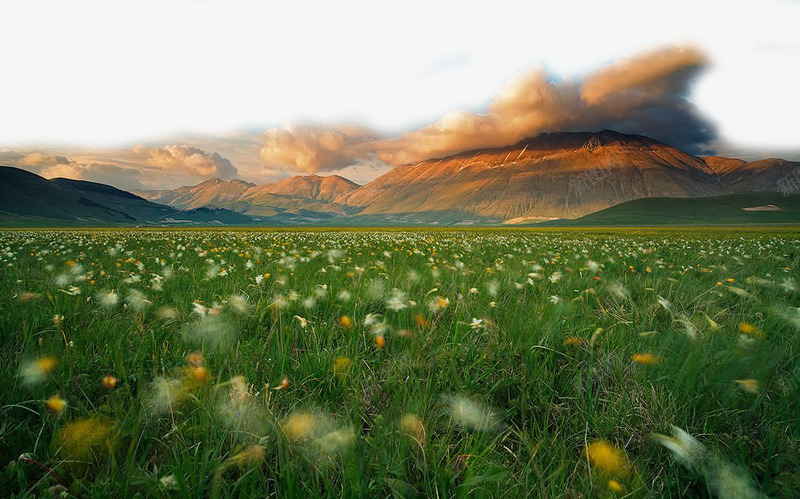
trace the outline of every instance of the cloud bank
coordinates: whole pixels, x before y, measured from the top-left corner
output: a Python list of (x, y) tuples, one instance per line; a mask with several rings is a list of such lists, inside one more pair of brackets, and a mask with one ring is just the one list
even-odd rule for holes
[(188, 145), (168, 145), (158, 148), (148, 148), (144, 146), (138, 146), (134, 149), (134, 153), (147, 157), (144, 161), (146, 165), (157, 167), (159, 170), (196, 178), (210, 178), (217, 177), (225, 179), (234, 178), (238, 172), (235, 166), (227, 159), (216, 153), (210, 153)]
[(140, 145), (130, 150), (108, 151), (97, 158), (87, 157), (76, 158), (66, 155), (40, 151), (30, 151), (0, 150), (0, 162), (24, 168), (47, 178), (61, 177), (105, 183), (124, 189), (143, 189), (163, 186), (168, 183), (173, 187), (194, 183), (216, 177), (225, 179), (236, 178), (238, 169), (227, 159), (216, 153), (210, 153), (198, 148), (186, 145), (166, 145), (162, 147), (147, 147)]
[(556, 80), (542, 67), (532, 67), (516, 75), (503, 85), (483, 113), (461, 110), (450, 112), (434, 123), (393, 138), (382, 138), (362, 128), (331, 127), (303, 124), (291, 124), (267, 130), (259, 155), (268, 167), (282, 166), (296, 171), (315, 172), (339, 170), (367, 158), (377, 158), (389, 164), (404, 164), (479, 148), (506, 146), (543, 132), (616, 130), (622, 132), (646, 135), (694, 154), (707, 151), (706, 145), (716, 137), (713, 127), (687, 99), (693, 79), (706, 64), (704, 55), (692, 47), (671, 47), (615, 61), (585, 76)]

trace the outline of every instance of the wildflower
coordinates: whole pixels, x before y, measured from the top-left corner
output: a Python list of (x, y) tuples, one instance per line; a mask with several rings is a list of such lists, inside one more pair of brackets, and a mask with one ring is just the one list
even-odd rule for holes
[(469, 325), (472, 330), (478, 330), (484, 327), (484, 323), (483, 319), (472, 318), (472, 319)]
[(106, 417), (100, 416), (92, 416), (76, 420), (67, 424), (56, 432), (54, 440), (61, 456), (69, 461), (90, 461), (104, 453), (108, 450), (109, 442), (113, 421)]
[(644, 353), (642, 354), (634, 354), (631, 358), (633, 362), (641, 364), (650, 366), (658, 364), (660, 362), (660, 358), (654, 354), (648, 353)]
[(387, 300), (386, 305), (390, 310), (397, 311), (401, 310), (407, 307), (406, 302), (406, 294), (396, 288), (392, 290), (392, 294), (389, 300)]
[(299, 320), (298, 321), (300, 325), (303, 329), (306, 329), (308, 325), (308, 320), (305, 318), (298, 316), (300, 315), (296, 315), (292, 318)]
[(208, 380), (209, 376), (208, 369), (204, 366), (190, 366), (187, 371), (190, 377), (195, 380), (200, 382), (204, 382)]
[(416, 324), (418, 328), (424, 328), (430, 326), (430, 321), (422, 315), (421, 314), (417, 314), (414, 318)]
[(624, 493), (625, 489), (623, 485), (619, 482), (615, 480), (611, 479), (607, 482), (607, 485), (608, 489), (614, 492), (619, 494)]
[(189, 365), (194, 366), (202, 366), (206, 363), (204, 358), (203, 353), (195, 351), (197, 352), (192, 352), (187, 355), (187, 361)]
[(495, 429), (500, 426), (500, 422), (492, 409), (486, 406), (460, 395), (449, 398), (449, 412), (452, 419), (458, 424), (468, 429), (473, 430), (485, 431)]
[(18, 298), (20, 302), (25, 303), (39, 299), (41, 296), (41, 294), (33, 292), (23, 292), (21, 293), (20, 293)]
[(419, 417), (415, 414), (411, 413), (407, 413), (402, 416), (400, 420), (400, 429), (402, 434), (420, 443), (424, 442), (426, 437), (426, 431), (424, 426)]
[(101, 291), (97, 297), (100, 305), (106, 308), (111, 308), (117, 305), (119, 300), (119, 296), (113, 291)]
[(277, 295), (269, 306), (269, 308), (280, 310), (286, 308), (290, 303), (281, 295)]
[(753, 394), (758, 393), (759, 388), (759, 384), (757, 380), (753, 379), (738, 379), (733, 381), (738, 384), (745, 392)]
[(261, 465), (265, 460), (265, 447), (258, 445), (253, 445), (246, 448), (242, 451), (228, 458), (221, 466), (220, 471), (222, 471), (232, 466), (247, 467), (256, 467)]
[(59, 413), (63, 411), (67, 406), (67, 401), (63, 399), (57, 394), (52, 396), (46, 400), (45, 405), (47, 409), (55, 413)]
[(136, 290), (130, 290), (126, 298), (126, 303), (135, 311), (140, 312), (144, 310), (152, 304), (140, 291)]
[(376, 335), (375, 338), (375, 343), (377, 348), (379, 349), (383, 349), (385, 345), (385, 339), (383, 335)]
[(564, 340), (564, 345), (569, 346), (578, 346), (586, 342), (585, 341), (584, 339), (572, 336), (568, 337)]
[(309, 438), (319, 422), (316, 416), (307, 412), (295, 412), (286, 419), (281, 426), (284, 433), (291, 441), (302, 441)]
[(168, 475), (163, 477), (159, 480), (160, 484), (166, 489), (169, 490), (174, 489), (177, 485), (177, 481), (174, 475)]
[(227, 300), (227, 305), (231, 308), (233, 312), (241, 314), (247, 311), (248, 306), (247, 301), (247, 297), (243, 295), (230, 295)]
[(334, 374), (341, 377), (346, 375), (352, 366), (352, 362), (349, 358), (344, 356), (341, 356), (334, 359), (333, 368)]
[(746, 471), (728, 462), (718, 455), (707, 450), (705, 446), (685, 431), (672, 425), (673, 437), (660, 434), (653, 434), (652, 438), (658, 443), (670, 450), (678, 461), (688, 469), (697, 471), (702, 475), (710, 489), (719, 497), (750, 498), (754, 499), (764, 497), (758, 490)]
[(353, 323), (352, 319), (348, 316), (345, 315), (340, 318), (340, 322), (342, 326), (345, 330), (350, 330), (352, 329), (354, 324)]
[(586, 453), (589, 460), (593, 467), (603, 474), (611, 475), (615, 475), (619, 474), (627, 469), (627, 461), (624, 452), (609, 442), (604, 440), (598, 440), (589, 444), (586, 448)]
[(349, 447), (355, 439), (355, 435), (352, 429), (337, 429), (324, 434), (314, 442), (317, 448), (324, 454), (329, 455), (340, 453)]
[(58, 362), (53, 356), (45, 356), (23, 364), (20, 370), (20, 375), (22, 378), (24, 384), (31, 385), (44, 381), (57, 365)]
[(743, 322), (739, 324), (739, 332), (759, 339), (763, 339), (764, 333), (751, 323)]
[(284, 377), (281, 384), (273, 389), (276, 390), (287, 390), (289, 386), (289, 382), (288, 377)]
[(105, 388), (110, 390), (115, 388), (117, 385), (119, 380), (115, 377), (112, 375), (108, 375), (102, 378), (102, 386)]
[(173, 307), (165, 306), (159, 308), (156, 312), (156, 316), (161, 319), (167, 320), (170, 319), (174, 319), (178, 317), (178, 310)]

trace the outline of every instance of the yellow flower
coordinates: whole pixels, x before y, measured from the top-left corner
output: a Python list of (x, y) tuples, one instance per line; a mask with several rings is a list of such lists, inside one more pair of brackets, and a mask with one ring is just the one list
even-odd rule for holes
[(385, 345), (385, 337), (381, 335), (377, 335), (379, 336), (375, 336), (375, 343), (377, 348), (379, 349), (383, 349)]
[(36, 360), (36, 367), (42, 372), (46, 374), (50, 373), (57, 365), (57, 360), (53, 357), (44, 357)]
[(23, 379), (23, 383), (27, 385), (31, 385), (42, 382), (46, 379), (49, 374), (54, 370), (58, 363), (58, 361), (53, 357), (47, 356), (23, 363), (20, 369), (20, 375)]
[(115, 388), (118, 383), (119, 380), (115, 377), (111, 375), (107, 375), (102, 379), (102, 383), (103, 387), (107, 389), (111, 389)]
[(645, 365), (655, 365), (660, 362), (660, 358), (654, 354), (648, 353), (641, 354), (634, 354), (631, 358), (633, 362)]
[(301, 441), (309, 438), (317, 425), (317, 420), (315, 416), (306, 412), (296, 412), (287, 418), (282, 425), (282, 430), (289, 439), (293, 441)]
[(422, 315), (420, 314), (419, 314), (415, 316), (415, 321), (418, 328), (425, 328), (429, 326), (430, 326), (430, 321)]
[(207, 380), (209, 376), (208, 369), (203, 366), (191, 366), (188, 368), (188, 372), (191, 378), (198, 381), (203, 382)]
[(615, 480), (612, 479), (607, 482), (607, 485), (608, 489), (616, 493), (622, 493), (625, 491), (625, 487), (619, 482)]
[(348, 316), (343, 316), (339, 319), (341, 324), (344, 329), (349, 330), (353, 328), (353, 323), (352, 319)]
[(745, 334), (753, 336), (760, 339), (764, 338), (764, 333), (751, 323), (743, 322), (739, 324), (739, 332)]
[(333, 371), (335, 375), (340, 376), (345, 376), (351, 367), (352, 366), (352, 362), (349, 358), (344, 356), (341, 356), (334, 359), (333, 367)]
[(67, 401), (63, 399), (57, 394), (50, 397), (45, 403), (46, 408), (51, 411), (55, 413), (59, 413), (63, 411), (67, 406)]
[(580, 338), (574, 337), (569, 337), (564, 340), (564, 345), (571, 346), (577, 346), (582, 344), (586, 341), (585, 340)]
[(412, 413), (407, 413), (402, 416), (400, 422), (400, 429), (403, 435), (410, 437), (420, 443), (425, 442), (426, 431), (424, 426), (418, 416)]
[(593, 467), (603, 474), (614, 474), (627, 470), (627, 461), (624, 452), (609, 442), (604, 440), (599, 440), (589, 444), (586, 449), (587, 455)]
[(733, 381), (736, 383), (746, 392), (753, 394), (757, 393), (759, 389), (759, 384), (757, 380), (753, 379), (738, 379)]
[(187, 355), (187, 361), (190, 365), (195, 366), (203, 366), (205, 362), (203, 354), (200, 352), (192, 352)]
[(223, 464), (223, 468), (233, 465), (247, 467), (260, 466), (265, 460), (265, 447), (258, 445), (253, 445), (234, 455)]
[(111, 432), (113, 421), (107, 418), (99, 416), (86, 417), (67, 424), (56, 433), (55, 440), (60, 453), (63, 457), (73, 461), (88, 461), (102, 453)]

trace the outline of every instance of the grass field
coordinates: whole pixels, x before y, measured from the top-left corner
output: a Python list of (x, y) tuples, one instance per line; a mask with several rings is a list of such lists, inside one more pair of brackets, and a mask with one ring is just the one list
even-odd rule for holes
[(172, 231), (166, 230), (0, 231), (0, 495), (6, 496), (175, 497), (645, 497), (790, 497), (800, 491), (800, 308), (797, 278), (800, 265), (800, 230), (684, 230), (466, 230)]

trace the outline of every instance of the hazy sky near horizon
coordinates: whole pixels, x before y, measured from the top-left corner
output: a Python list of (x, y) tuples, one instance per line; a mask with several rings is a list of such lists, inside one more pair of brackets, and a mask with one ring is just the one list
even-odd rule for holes
[(0, 35), (5, 70), (0, 85), (0, 164), (14, 164), (49, 177), (64, 176), (99, 181), (125, 188), (168, 188), (216, 177), (265, 182), (295, 174), (338, 173), (362, 184), (398, 164), (473, 148), (505, 145), (543, 131), (613, 128), (649, 135), (695, 153), (709, 151), (746, 157), (780, 156), (800, 160), (800, 100), (796, 89), (800, 74), (800, 2), (787, 0), (543, 2), (355, 1), (140, 0), (135, 2), (33, 0), (0, 4), (0, 17), (6, 21)]

